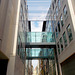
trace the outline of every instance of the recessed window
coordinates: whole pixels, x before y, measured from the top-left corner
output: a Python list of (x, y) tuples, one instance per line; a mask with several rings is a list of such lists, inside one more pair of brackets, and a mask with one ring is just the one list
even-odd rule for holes
[(56, 16), (58, 16), (58, 7), (56, 7)]
[(56, 30), (56, 37), (58, 37), (58, 33), (57, 26), (55, 32)]
[(65, 31), (63, 34), (64, 44), (66, 48), (67, 45), (67, 41)]
[(61, 15), (60, 17), (61, 23), (62, 28), (64, 26), (62, 14)]
[(54, 20), (56, 20), (56, 14), (54, 12)]
[(60, 33), (60, 22), (58, 20), (58, 30)]
[(62, 38), (61, 36), (60, 41), (61, 51), (63, 51), (63, 43)]
[(21, 7), (20, 12), (23, 13), (23, 6), (21, 4)]
[(53, 9), (54, 11), (54, 3), (52, 3)]
[(58, 6), (59, 10), (61, 6), (60, 4), (60, 0), (58, 0)]
[(69, 36), (69, 42), (71, 42), (73, 38), (71, 29), (70, 24), (69, 24), (67, 28), (68, 38)]
[(65, 4), (63, 11), (64, 15), (65, 18), (67, 15), (67, 9)]
[(59, 41), (57, 44), (58, 50), (59, 55), (60, 53)]

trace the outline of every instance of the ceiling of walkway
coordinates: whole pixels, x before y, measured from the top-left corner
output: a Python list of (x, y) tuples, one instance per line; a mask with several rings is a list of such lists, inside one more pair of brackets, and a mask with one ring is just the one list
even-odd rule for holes
[(51, 3), (51, 0), (27, 0), (28, 10), (28, 19), (31, 20), (42, 20), (40, 21), (45, 20), (45, 18)]

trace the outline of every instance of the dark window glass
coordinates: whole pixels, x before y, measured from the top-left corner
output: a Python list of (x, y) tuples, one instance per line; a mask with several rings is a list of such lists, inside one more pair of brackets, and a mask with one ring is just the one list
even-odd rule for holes
[(60, 41), (61, 51), (63, 51), (63, 43), (62, 38), (61, 36)]
[(58, 50), (59, 55), (60, 53), (59, 41), (57, 44)]
[(60, 33), (60, 22), (58, 20), (58, 30)]
[(69, 36), (69, 42), (71, 42), (73, 38), (71, 29), (70, 24), (69, 24), (67, 28), (68, 38)]
[(64, 16), (65, 17), (67, 17), (67, 11), (66, 4), (63, 10)]
[(53, 7), (53, 11), (54, 9), (54, 3), (52, 5)]
[(60, 19), (61, 21), (61, 26), (63, 27), (64, 26), (62, 14), (61, 15)]
[(56, 37), (58, 37), (58, 31), (56, 26)]
[(64, 31), (63, 36), (65, 47), (67, 46), (67, 41), (65, 32)]

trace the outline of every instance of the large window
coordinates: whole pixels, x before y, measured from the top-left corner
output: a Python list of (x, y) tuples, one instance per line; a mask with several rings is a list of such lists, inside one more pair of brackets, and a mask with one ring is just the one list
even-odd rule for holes
[(60, 50), (59, 41), (57, 44), (58, 50), (59, 55), (60, 54)]
[(65, 47), (67, 46), (67, 41), (65, 32), (64, 31), (63, 36)]
[(69, 24), (67, 28), (68, 38), (69, 36), (69, 42), (71, 42), (73, 38), (71, 29), (70, 24)]
[(60, 17), (61, 23), (62, 28), (64, 26), (62, 14), (61, 15)]
[(63, 43), (62, 38), (61, 36), (60, 41), (61, 51), (63, 51)]

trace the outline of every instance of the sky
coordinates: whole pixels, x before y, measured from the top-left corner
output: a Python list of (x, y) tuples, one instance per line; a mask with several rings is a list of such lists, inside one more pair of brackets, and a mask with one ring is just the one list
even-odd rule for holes
[(34, 32), (41, 32), (42, 30), (43, 21), (32, 21), (31, 24), (31, 31)]
[[(45, 19), (49, 8), (51, 3), (51, 0), (27, 0), (28, 10), (28, 20), (32, 21), (31, 22), (31, 31), (34, 32), (41, 32), (42, 30), (43, 22)], [(32, 63), (34, 68), (37, 66), (38, 62), (38, 60), (33, 61), (35, 60), (33, 60)]]
[[(34, 32), (41, 32), (42, 30), (43, 21), (45, 20), (47, 13), (51, 3), (51, 0), (27, 0), (28, 10), (28, 20), (32, 21), (31, 24), (31, 31)], [(40, 22), (40, 20), (41, 20), (41, 21)]]
[(51, 0), (27, 0), (28, 10), (28, 19), (31, 20), (45, 20), (46, 15), (50, 6)]

